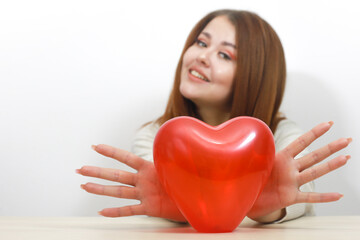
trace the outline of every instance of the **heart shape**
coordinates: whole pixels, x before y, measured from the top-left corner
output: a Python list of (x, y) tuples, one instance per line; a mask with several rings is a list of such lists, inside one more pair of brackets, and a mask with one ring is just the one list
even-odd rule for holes
[(231, 232), (238, 226), (251, 208), (259, 194), (262, 190), (271, 172), (275, 155), (274, 139), (271, 131), (265, 123), (252, 117), (240, 117), (234, 118), (216, 127), (211, 126), (197, 119), (190, 117), (177, 117), (168, 121), (161, 126), (154, 140), (154, 162), (160, 181), (181, 212), (191, 225), (199, 232)]

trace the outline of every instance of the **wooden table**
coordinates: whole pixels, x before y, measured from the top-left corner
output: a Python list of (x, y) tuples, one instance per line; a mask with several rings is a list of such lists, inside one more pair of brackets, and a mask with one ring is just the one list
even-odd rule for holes
[(42, 240), (59, 239), (64, 240), (83, 239), (87, 240), (98, 239), (112, 240), (135, 239), (147, 240), (150, 239), (204, 239), (208, 240), (217, 239), (243, 239), (256, 240), (260, 239), (293, 240), (299, 239), (310, 240), (314, 239), (319, 240), (360, 240), (360, 216), (312, 217), (305, 217), (295, 220), (279, 224), (275, 224), (261, 225), (247, 219), (232, 233), (226, 233), (208, 234), (198, 233), (188, 225), (177, 224), (161, 219), (142, 216), (119, 218), (114, 219), (99, 217), (66, 217), (62, 218), (56, 217), (0, 217), (0, 240), (24, 239), (35, 240)]

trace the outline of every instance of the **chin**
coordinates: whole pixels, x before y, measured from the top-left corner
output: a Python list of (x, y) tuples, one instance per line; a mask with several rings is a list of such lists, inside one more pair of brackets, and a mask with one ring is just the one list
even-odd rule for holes
[(193, 101), (194, 97), (193, 95), (185, 91), (182, 91), (180, 90), (181, 95), (185, 98), (190, 100)]
[(185, 91), (182, 91), (180, 90), (181, 95), (186, 99), (191, 101), (192, 102), (196, 105), (196, 96), (193, 96), (195, 95)]

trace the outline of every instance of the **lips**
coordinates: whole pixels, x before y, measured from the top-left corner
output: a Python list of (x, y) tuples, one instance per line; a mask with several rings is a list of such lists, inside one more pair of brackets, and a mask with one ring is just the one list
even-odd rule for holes
[(200, 80), (206, 82), (210, 82), (210, 81), (206, 76), (206, 75), (199, 70), (194, 68), (193, 68), (189, 70), (189, 73), (190, 77), (194, 78), (198, 80)]

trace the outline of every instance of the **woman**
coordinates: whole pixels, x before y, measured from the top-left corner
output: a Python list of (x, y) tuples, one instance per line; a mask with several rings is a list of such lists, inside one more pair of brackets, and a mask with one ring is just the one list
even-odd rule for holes
[(152, 162), (152, 144), (157, 131), (164, 122), (174, 117), (186, 115), (195, 117), (211, 125), (218, 125), (234, 117), (241, 116), (252, 116), (260, 119), (268, 125), (274, 134), (277, 153), (272, 173), (263, 191), (248, 214), (248, 217), (260, 222), (272, 222), (288, 220), (311, 213), (311, 203), (336, 201), (343, 196), (338, 193), (314, 193), (311, 181), (344, 165), (351, 156), (339, 156), (325, 163), (315, 165), (334, 153), (344, 148), (350, 143), (351, 139), (340, 139), (331, 143), (326, 146), (308, 154), (305, 149), (312, 142), (330, 129), (332, 122), (320, 124), (303, 135), (293, 122), (281, 116), (279, 109), (284, 92), (286, 72), (285, 61), (282, 45), (277, 35), (268, 23), (255, 14), (245, 11), (221, 10), (210, 13), (197, 23), (187, 40), (176, 71), (174, 86), (164, 113), (159, 119), (143, 127), (136, 137), (133, 148), (134, 154), (105, 145), (92, 146), (98, 153), (111, 157), (137, 170), (137, 174), (119, 170), (85, 166), (76, 171), (80, 174), (109, 180), (132, 186), (107, 186), (91, 183), (82, 185), (83, 189), (91, 193), (116, 197), (141, 200), (139, 205), (105, 209), (99, 213), (104, 216), (117, 217), (135, 215), (147, 215), (181, 221), (186, 221), (160, 185)]

